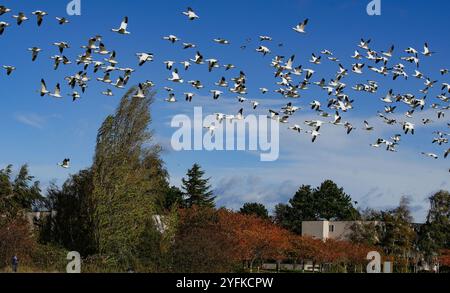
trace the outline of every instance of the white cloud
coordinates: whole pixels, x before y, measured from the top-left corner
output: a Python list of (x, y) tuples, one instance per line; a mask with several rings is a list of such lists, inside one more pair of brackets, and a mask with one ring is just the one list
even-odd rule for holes
[(43, 129), (45, 125), (46, 121), (46, 118), (37, 114), (30, 113), (32, 114), (17, 114), (14, 116), (15, 120), (19, 122), (28, 126), (39, 129)]

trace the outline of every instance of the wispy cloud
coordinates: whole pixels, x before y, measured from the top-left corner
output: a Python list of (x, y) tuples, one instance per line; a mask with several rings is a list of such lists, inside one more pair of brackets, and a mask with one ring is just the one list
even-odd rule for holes
[(21, 123), (28, 126), (39, 129), (43, 129), (46, 123), (47, 119), (43, 116), (33, 113), (24, 114), (22, 113), (18, 113), (20, 114), (15, 114), (14, 119), (20, 123)]

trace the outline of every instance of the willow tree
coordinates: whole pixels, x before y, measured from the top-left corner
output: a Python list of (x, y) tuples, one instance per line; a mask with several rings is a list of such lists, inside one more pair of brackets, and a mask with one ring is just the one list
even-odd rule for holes
[(132, 88), (125, 94), (114, 114), (107, 117), (98, 132), (96, 149), (93, 167), (93, 191), (95, 234), (99, 252), (104, 255), (113, 256), (122, 267), (132, 265), (133, 260), (138, 253), (140, 240), (144, 232), (146, 224), (150, 222), (155, 212), (155, 200), (161, 197), (168, 187), (167, 178), (167, 173), (159, 156), (160, 147), (153, 143), (152, 133), (149, 129), (151, 118), (149, 109), (154, 95), (145, 88), (146, 98), (133, 97), (137, 88)]

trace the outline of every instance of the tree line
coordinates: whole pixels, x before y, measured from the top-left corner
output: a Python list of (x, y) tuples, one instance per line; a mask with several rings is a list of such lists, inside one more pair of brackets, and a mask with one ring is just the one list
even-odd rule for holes
[[(96, 147), (92, 166), (73, 175), (61, 186), (53, 184), (43, 193), (39, 184), (24, 165), (14, 177), (11, 165), (0, 171), (0, 268), (7, 268), (12, 255), (17, 254), (30, 270), (47, 271), (63, 271), (66, 264), (65, 256), (68, 251), (79, 251), (83, 258), (83, 271), (100, 272), (120, 272), (130, 270), (144, 272), (236, 272), (257, 270), (266, 261), (277, 263), (288, 262), (303, 270), (308, 263), (322, 271), (362, 272), (367, 261), (367, 251), (376, 250), (394, 260), (398, 271), (410, 272), (421, 262), (432, 262), (438, 259), (443, 266), (449, 265), (450, 238), (449, 223), (449, 192), (441, 191), (430, 197), (430, 210), (425, 224), (418, 226), (413, 225), (408, 201), (404, 197), (397, 208), (385, 211), (359, 210), (349, 195), (332, 181), (326, 180), (318, 188), (303, 184), (287, 203), (278, 204), (271, 215), (262, 203), (246, 203), (238, 212), (215, 207), (216, 196), (202, 167), (194, 163), (180, 183), (180, 188), (170, 185), (168, 172), (160, 155), (162, 149), (152, 138), (150, 109), (154, 94), (146, 89), (146, 99), (132, 98), (133, 88), (121, 100), (114, 114), (107, 116), (98, 131)], [(312, 220), (355, 221), (349, 240), (320, 240), (302, 236), (302, 222)], [(52, 211), (34, 222), (35, 228), (30, 230), (29, 213), (34, 210)]]

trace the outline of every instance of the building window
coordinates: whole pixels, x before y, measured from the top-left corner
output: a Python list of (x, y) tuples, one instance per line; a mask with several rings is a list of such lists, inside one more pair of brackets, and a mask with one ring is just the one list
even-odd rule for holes
[(334, 232), (334, 227), (335, 229), (334, 225), (329, 225), (329, 232)]

